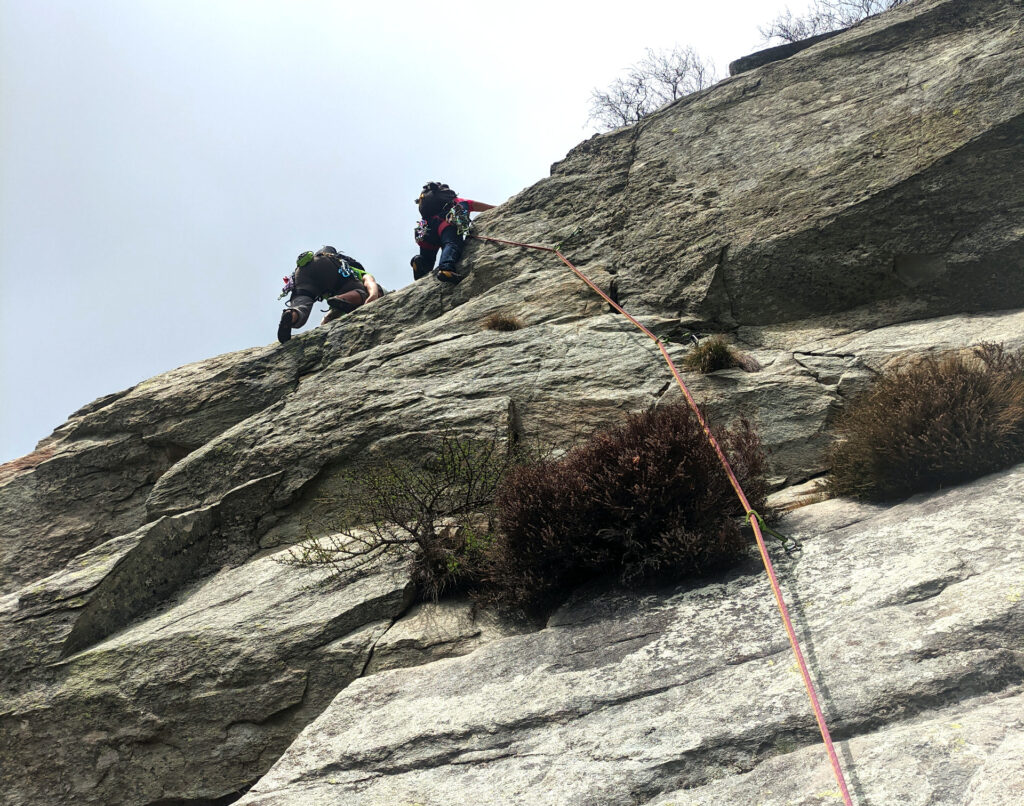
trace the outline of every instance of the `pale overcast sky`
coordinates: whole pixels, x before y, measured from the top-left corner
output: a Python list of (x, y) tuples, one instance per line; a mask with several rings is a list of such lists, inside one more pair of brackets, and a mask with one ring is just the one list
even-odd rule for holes
[(426, 180), (446, 181), (466, 197), (497, 204), (549, 174), (549, 166), (595, 130), (587, 124), (589, 96), (643, 57), (645, 49), (692, 45), (726, 74), (729, 61), (765, 46), (757, 29), (775, 17), (787, 3), (768, 0), (573, 2), (431, 3), (301, 0), (0, 0), (0, 463), (25, 454), (80, 406), (167, 370), (224, 352), (275, 342), (280, 278), (291, 271), (297, 253), (329, 243), (361, 260), (387, 288), (411, 282), (412, 229), (418, 216), (412, 201)]

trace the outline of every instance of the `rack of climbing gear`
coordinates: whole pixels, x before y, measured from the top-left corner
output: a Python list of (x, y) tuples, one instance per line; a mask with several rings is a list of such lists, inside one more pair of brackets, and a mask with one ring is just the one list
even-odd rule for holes
[(446, 215), (446, 219), (451, 225), (455, 226), (459, 236), (465, 236), (470, 230), (472, 226), (468, 204), (457, 201), (452, 204)]
[[(552, 253), (578, 277), (614, 309), (625, 317), (656, 344), (671, 373), (707, 437), (743, 507), (755, 537), (760, 555), (771, 585), (774, 596), (821, 735), (845, 806), (853, 806), (846, 781), (808, 668), (765, 543), (763, 531), (769, 531), (763, 517), (752, 508), (727, 458), (711, 431), (704, 416), (672, 359), (663, 341), (625, 310), (562, 254), (560, 249), (473, 234), (478, 240)], [(776, 533), (776, 537), (786, 546), (785, 539)]]
[(420, 219), (417, 224), (414, 231), (414, 238), (416, 243), (420, 245), (424, 244), (429, 232), (429, 227), (428, 222), (424, 219)]

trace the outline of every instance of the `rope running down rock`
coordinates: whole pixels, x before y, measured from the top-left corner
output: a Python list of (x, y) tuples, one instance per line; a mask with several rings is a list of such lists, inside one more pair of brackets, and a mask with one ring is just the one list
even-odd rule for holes
[(671, 372), (719, 459), (743, 507), (754, 534), (792, 650), (801, 674), (838, 785), (846, 806), (853, 806), (845, 778), (829, 732), (816, 690), (802, 652), (769, 555), (762, 532), (763, 518), (752, 508), (719, 444), (711, 432), (704, 417), (662, 341), (640, 322), (627, 312), (574, 265), (556, 248), (518, 242), (479, 235), (471, 233), (470, 237), (483, 241), (553, 253), (578, 277), (617, 311), (624, 316), (653, 341), (658, 347)]

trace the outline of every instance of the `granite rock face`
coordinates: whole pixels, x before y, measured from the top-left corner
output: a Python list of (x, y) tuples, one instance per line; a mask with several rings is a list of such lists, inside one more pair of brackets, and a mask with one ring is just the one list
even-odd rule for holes
[[(356, 680), (300, 737), (277, 764), (239, 803), (257, 806), (400, 803), (575, 804), (827, 804), (836, 785), (764, 574), (755, 564), (711, 585), (581, 596), (558, 611), (541, 632), (496, 641), (466, 656)], [(1024, 781), (1024, 759), (1012, 753), (1024, 736), (1024, 533), (1017, 524), (1024, 466), (954, 490), (916, 498), (891, 508), (833, 501), (805, 507), (787, 517), (783, 529), (803, 541), (803, 550), (792, 557), (776, 551), (776, 560), (810, 665), (816, 674), (857, 802), (895, 804), (1017, 804)]]
[[(409, 604), (409, 583), (401, 569), (385, 572), (343, 589), (311, 587), (318, 574), (282, 565), (270, 556), (213, 575), (181, 591), (160, 609), (110, 638), (64, 658), (48, 655), (81, 601), (40, 601), (32, 607), (22, 597), (0, 600), (0, 616), (5, 622), (5, 644), (13, 637), (20, 649), (34, 645), (36, 664), (4, 679), (4, 713), (0, 714), (0, 757), (6, 759), (0, 777), (6, 803), (160, 803), (172, 795), (179, 800), (205, 802), (244, 790), (286, 748), (298, 730), (323, 709), (341, 687), (362, 675), (377, 641)], [(41, 583), (54, 592), (71, 580), (50, 578)]]
[[(27, 456), (0, 469), (0, 804), (230, 804), (257, 781), (246, 802), (435, 803), (824, 803), (835, 799), (764, 582), (753, 566), (707, 585), (643, 593), (581, 592), (542, 629), (502, 622), (464, 602), (416, 606), (404, 567), (397, 563), (347, 588), (318, 584), (318, 574), (276, 562), (315, 525), (312, 516), (341, 470), (367, 451), (389, 456), (416, 450), (421, 435), (449, 428), (466, 435), (568, 442), (636, 410), (680, 401), (655, 345), (592, 293), (551, 254), (476, 239), (465, 250), (466, 279), (454, 289), (426, 279), (281, 346), (258, 347), (180, 368), (85, 406)], [(723, 332), (763, 368), (685, 376), (714, 422), (750, 417), (769, 449), (775, 486), (791, 487), (822, 475), (833, 416), (887, 364), (904, 356), (994, 342), (1024, 348), (1024, 7), (1016, 0), (919, 0), (661, 109), (636, 126), (600, 135), (578, 146), (544, 179), (478, 219), (480, 235), (560, 247), (577, 265), (656, 332), (677, 360), (691, 348), (689, 333)], [(1021, 783), (1021, 545), (1013, 512), (1022, 484), (1020, 469), (886, 510), (833, 501), (798, 510), (787, 527), (810, 537), (798, 558), (777, 558), (861, 803), (1010, 804)], [(484, 324), (496, 311), (516, 315), (525, 327), (501, 333)]]

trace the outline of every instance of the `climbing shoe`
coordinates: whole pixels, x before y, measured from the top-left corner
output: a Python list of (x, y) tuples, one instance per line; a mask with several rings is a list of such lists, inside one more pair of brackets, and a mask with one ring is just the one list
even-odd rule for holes
[(410, 259), (410, 264), (413, 270), (414, 281), (419, 280), (431, 273), (429, 269), (425, 267), (421, 270), (420, 265), (420, 260), (419, 256), (415, 256)]
[(451, 284), (456, 284), (463, 279), (462, 275), (450, 269), (436, 269), (433, 273), (439, 281)]
[(285, 309), (282, 313), (279, 324), (277, 334), (278, 341), (282, 344), (290, 340), (293, 320), (292, 309)]

